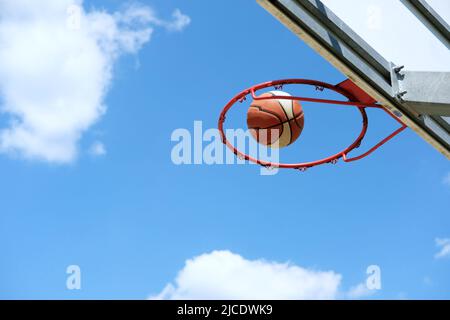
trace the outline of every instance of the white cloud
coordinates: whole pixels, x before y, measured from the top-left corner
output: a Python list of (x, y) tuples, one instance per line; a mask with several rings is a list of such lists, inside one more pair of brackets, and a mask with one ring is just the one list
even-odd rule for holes
[(160, 19), (154, 11), (149, 8), (150, 7), (134, 4), (129, 7), (129, 8), (125, 14), (120, 13), (116, 13), (116, 17), (120, 20), (129, 24), (134, 22), (132, 21), (148, 22), (153, 25), (163, 27), (170, 31), (181, 31), (191, 23), (190, 17), (182, 13), (179, 9), (175, 9), (172, 15), (172, 20), (164, 20)]
[(174, 282), (169, 284), (156, 296), (152, 299), (191, 299), (195, 300), (200, 299), (287, 299), (336, 299), (342, 276), (332, 271), (320, 271), (307, 269), (287, 263), (283, 264), (261, 260), (247, 260), (240, 256), (227, 251), (215, 251), (208, 254), (204, 254), (187, 261), (184, 267), (177, 276)]
[[(72, 162), (76, 157), (78, 152), (77, 144), (83, 133), (99, 120), (106, 111), (104, 99), (112, 81), (114, 64), (122, 54), (136, 54), (150, 39), (154, 26), (162, 26), (171, 30), (181, 30), (189, 23), (189, 19), (176, 10), (173, 21), (166, 22), (158, 19), (149, 7), (135, 5), (114, 14), (96, 10), (86, 12), (82, 6), (82, 0), (1, 0), (0, 5), (0, 110), (8, 123), (7, 127), (0, 128), (0, 151), (9, 154), (16, 154), (22, 157), (60, 163)], [(74, 4), (79, 6), (79, 28), (70, 28), (68, 22), (77, 12), (73, 8)]]
[(371, 290), (368, 288), (366, 283), (361, 283), (351, 288), (350, 289), (347, 294), (347, 297), (350, 299), (359, 299), (366, 298), (372, 295), (376, 292), (375, 290)]
[(168, 29), (174, 31), (180, 31), (184, 29), (185, 27), (191, 23), (191, 18), (186, 15), (182, 14), (180, 10), (176, 9), (173, 13), (173, 21), (170, 22), (166, 24)]
[(450, 238), (438, 238), (435, 240), (437, 248), (440, 248), (440, 250), (436, 255), (435, 253), (435, 258), (438, 259), (448, 257), (450, 257)]
[(95, 141), (91, 146), (89, 150), (90, 154), (94, 156), (102, 156), (106, 154), (106, 149), (103, 143), (99, 141)]

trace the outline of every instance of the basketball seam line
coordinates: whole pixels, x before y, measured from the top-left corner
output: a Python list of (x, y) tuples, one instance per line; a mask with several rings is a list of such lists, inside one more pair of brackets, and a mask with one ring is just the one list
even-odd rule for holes
[[(292, 144), (292, 136), (293, 138), (292, 128), (290, 122), (289, 117), (283, 105), (280, 100), (277, 100), (278, 103), (283, 111), (283, 112), (288, 120), (288, 121), (284, 122), (289, 124), (290, 138), (289, 143), (288, 145)], [(291, 104), (292, 114), (294, 114), (293, 100), (291, 100)], [(276, 96), (274, 93), (270, 92), (268, 93), (272, 95), (272, 96)], [(282, 135), (280, 135), (277, 141), (278, 141), (281, 139)], [(284, 124), (283, 122), (283, 126), (284, 128)], [(295, 117), (294, 118), (295, 120)]]
[[(303, 126), (305, 125), (301, 126), (300, 125), (297, 120), (300, 118), (298, 117), (296, 117), (292, 120), (294, 120), (296, 125), (297, 125), (299, 129), (303, 130)], [(302, 116), (304, 116), (303, 112), (302, 111)]]
[(280, 122), (279, 124), (265, 128), (263, 128), (249, 127), (250, 130), (265, 130), (269, 129), (282, 125), (281, 132), (282, 135), (284, 129), (283, 127), (285, 122), (283, 122), (281, 118), (275, 113), (272, 112), (268, 110), (263, 109), (261, 106), (256, 106), (252, 105), (251, 107), (256, 108), (262, 112), (264, 112), (272, 115), (276, 117)]
[[(303, 110), (300, 114), (293, 116), (295, 117), (286, 121), (282, 121), (277, 115), (270, 112), (266, 110), (262, 109), (262, 107), (253, 105), (251, 107), (259, 109), (261, 112), (265, 112), (275, 116), (280, 120), (280, 123), (272, 126), (262, 128), (256, 127), (249, 127), (249, 129), (260, 130), (271, 129), (275, 127), (279, 126), (294, 120), (295, 121), (300, 117), (304, 117), (304, 113)], [(297, 124), (298, 126), (298, 123)]]

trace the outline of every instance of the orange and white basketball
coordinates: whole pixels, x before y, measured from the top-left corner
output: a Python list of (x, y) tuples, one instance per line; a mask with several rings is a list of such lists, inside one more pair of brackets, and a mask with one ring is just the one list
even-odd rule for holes
[[(257, 100), (253, 101), (247, 113), (247, 124), (253, 137), (260, 143), (267, 146), (282, 148), (291, 144), (297, 140), (303, 130), (304, 124), (304, 115), (302, 107), (298, 101), (286, 99), (269, 99), (267, 100)], [(283, 96), (291, 96), (287, 93), (282, 91), (273, 91), (263, 94), (258, 97)]]

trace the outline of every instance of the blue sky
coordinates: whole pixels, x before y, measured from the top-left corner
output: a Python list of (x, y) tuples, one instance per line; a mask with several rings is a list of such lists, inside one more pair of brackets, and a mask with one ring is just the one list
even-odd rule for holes
[[(153, 8), (162, 21), (169, 21), (175, 8), (191, 18), (191, 23), (177, 32), (155, 21), (152, 37), (141, 48), (119, 58), (114, 64), (113, 77), (103, 101), (108, 110), (81, 133), (77, 144), (78, 154), (73, 161), (62, 163), (5, 151), (0, 156), (2, 172), (0, 215), (0, 298), (7, 299), (116, 299), (140, 299), (159, 294), (167, 284), (173, 282), (186, 260), (218, 250), (228, 250), (250, 261), (261, 259), (300, 266), (305, 269), (332, 271), (343, 276), (338, 291), (346, 292), (366, 279), (366, 268), (371, 265), (381, 266), (383, 288), (370, 298), (450, 298), (450, 258), (434, 258), (439, 249), (434, 241), (450, 237), (450, 183), (444, 183), (450, 172), (448, 160), (409, 130), (368, 158), (355, 163), (321, 167), (304, 173), (283, 171), (273, 176), (260, 176), (257, 166), (219, 165), (173, 165), (170, 156), (175, 143), (169, 139), (176, 128), (192, 129), (195, 120), (203, 121), (203, 128), (215, 128), (222, 106), (236, 93), (253, 84), (274, 79), (300, 77), (338, 83), (346, 78), (252, 1), (195, 1), (140, 1)], [(305, 106), (305, 141), (286, 152), (286, 157), (303, 159), (332, 150), (353, 135), (359, 123), (356, 112)], [(369, 143), (395, 127), (391, 120), (381, 113), (373, 112)], [(82, 269), (82, 290), (66, 289), (66, 267), (77, 264)], [(87, 11), (102, 8), (109, 12), (125, 10), (120, 1), (88, 1), (83, 4)], [(96, 155), (89, 152), (91, 145), (99, 140), (105, 146), (106, 154)], [(4, 112), (1, 120), (2, 128), (7, 127), (11, 116)]]

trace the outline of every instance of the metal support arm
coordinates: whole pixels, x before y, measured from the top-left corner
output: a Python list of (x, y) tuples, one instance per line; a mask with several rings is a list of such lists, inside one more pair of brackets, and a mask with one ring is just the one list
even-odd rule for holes
[(393, 86), (398, 88), (397, 96), (402, 104), (411, 111), (421, 115), (427, 115), (450, 116), (450, 72), (429, 72), (407, 71), (402, 70), (394, 74), (396, 75), (394, 81), (397, 81), (397, 85)]

